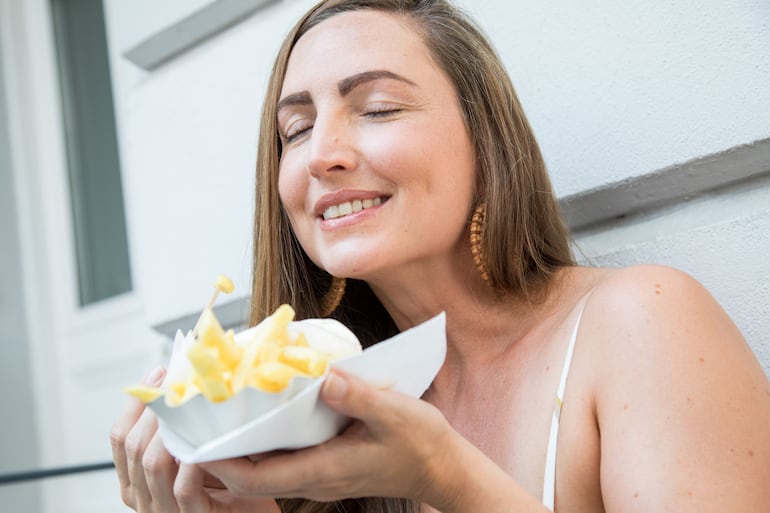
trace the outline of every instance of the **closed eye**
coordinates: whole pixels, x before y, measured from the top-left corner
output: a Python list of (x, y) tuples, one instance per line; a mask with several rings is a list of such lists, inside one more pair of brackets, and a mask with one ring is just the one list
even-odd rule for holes
[(381, 118), (389, 116), (394, 115), (403, 111), (402, 107), (394, 106), (376, 106), (368, 109), (364, 111), (362, 115), (366, 117), (373, 118)]
[(311, 130), (313, 126), (312, 121), (299, 121), (291, 125), (286, 131), (284, 135), (284, 139), (288, 144), (298, 139), (305, 134)]

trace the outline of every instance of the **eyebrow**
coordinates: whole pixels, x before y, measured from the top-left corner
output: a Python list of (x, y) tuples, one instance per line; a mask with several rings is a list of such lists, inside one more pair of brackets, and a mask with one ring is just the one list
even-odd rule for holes
[[(372, 70), (359, 73), (346, 78), (338, 82), (338, 90), (341, 96), (346, 96), (357, 87), (365, 83), (381, 79), (390, 79), (397, 80), (412, 85), (416, 85), (414, 82), (396, 73), (386, 70)], [(280, 111), (284, 107), (296, 105), (312, 105), (312, 99), (308, 91), (303, 91), (286, 96), (279, 101), (276, 108), (276, 112)]]
[(356, 74), (342, 80), (338, 84), (338, 89), (341, 96), (345, 96), (357, 87), (367, 82), (368, 82), (380, 79), (392, 79), (404, 82), (411, 85), (416, 85), (412, 81), (402, 76), (387, 70), (373, 70)]
[(312, 105), (312, 99), (308, 91), (302, 91), (304, 92), (295, 93), (287, 96), (281, 99), (278, 103), (276, 108), (276, 112), (280, 112), (284, 107), (296, 105)]

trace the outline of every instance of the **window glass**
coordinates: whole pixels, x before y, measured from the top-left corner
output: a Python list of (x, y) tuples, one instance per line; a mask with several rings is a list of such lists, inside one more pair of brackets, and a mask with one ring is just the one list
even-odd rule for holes
[(118, 149), (103, 6), (101, 0), (52, 0), (52, 12), (58, 57), (67, 150), (77, 264), (80, 305), (86, 305), (132, 290), (131, 277)]

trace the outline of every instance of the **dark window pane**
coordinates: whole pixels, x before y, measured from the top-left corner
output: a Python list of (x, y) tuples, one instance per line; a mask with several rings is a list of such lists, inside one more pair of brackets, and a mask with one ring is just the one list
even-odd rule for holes
[(85, 305), (129, 291), (132, 287), (119, 159), (103, 8), (101, 0), (52, 0), (52, 12), (57, 46), (62, 92), (76, 250), (77, 254), (80, 304)]

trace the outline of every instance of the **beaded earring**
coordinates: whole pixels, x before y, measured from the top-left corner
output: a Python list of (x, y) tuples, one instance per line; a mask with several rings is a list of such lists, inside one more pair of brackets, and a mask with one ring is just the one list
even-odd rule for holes
[(470, 245), (474, 263), (479, 273), (484, 281), (491, 285), (491, 282), (485, 260), (485, 250), (482, 244), (482, 236), (485, 226), (486, 204), (482, 203), (475, 209), (470, 222)]
[(320, 301), (321, 313), (322, 317), (326, 317), (335, 311), (341, 302), (345, 292), (346, 282), (345, 278), (341, 278), (332, 276), (332, 278), (329, 289)]

